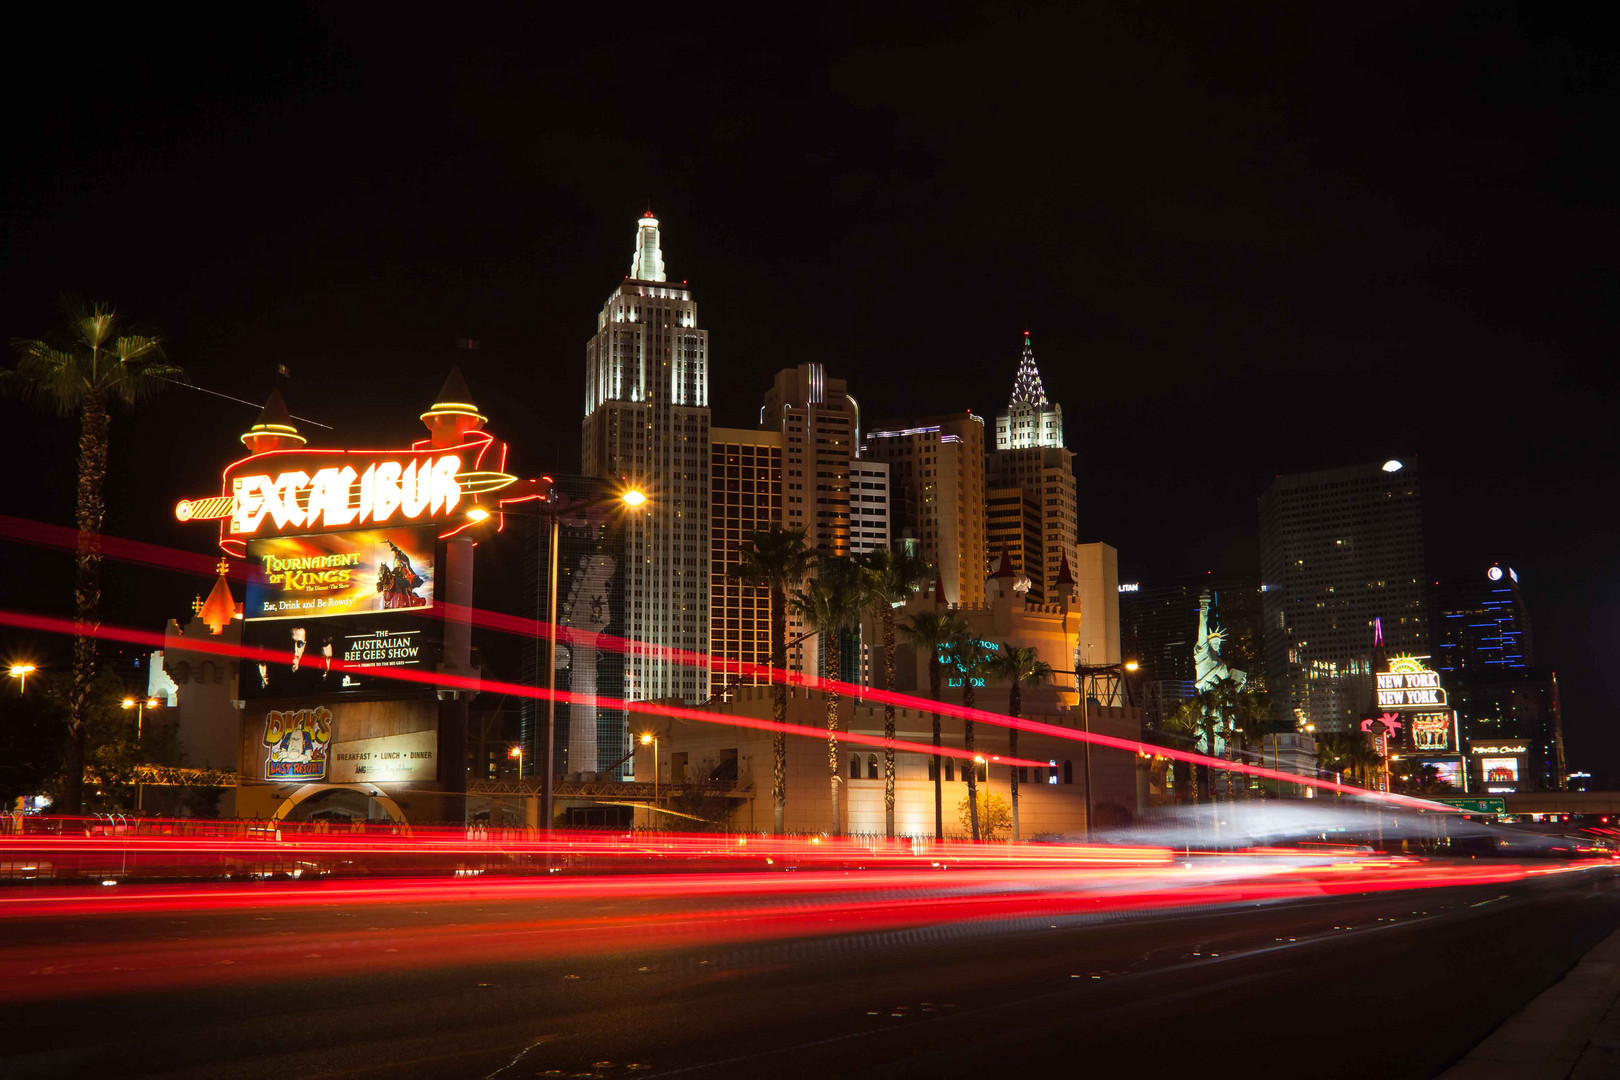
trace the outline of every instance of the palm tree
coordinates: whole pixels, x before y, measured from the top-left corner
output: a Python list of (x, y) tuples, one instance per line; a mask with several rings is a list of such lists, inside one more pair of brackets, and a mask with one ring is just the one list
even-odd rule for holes
[(803, 529), (789, 529), (773, 523), (768, 529), (751, 534), (739, 546), (738, 563), (732, 570), (732, 577), (742, 583), (769, 589), (771, 602), (772, 667), (779, 669), (773, 675), (773, 719), (779, 726), (773, 737), (773, 770), (774, 832), (779, 836), (785, 832), (786, 762), (786, 733), (780, 728), (787, 720), (787, 689), (781, 670), (786, 667), (788, 587), (799, 583), (813, 565), (814, 555), (806, 546), (806, 535)]
[(842, 810), (839, 791), (842, 778), (839, 766), (837, 734), (840, 697), (836, 681), (839, 677), (843, 634), (858, 625), (863, 599), (861, 594), (862, 578), (857, 567), (848, 557), (817, 559), (815, 580), (804, 589), (795, 591), (790, 600), (792, 610), (804, 618), (819, 635), (828, 683), (824, 691), (828, 737), (828, 762), (832, 808), (832, 836), (843, 835)]
[[(883, 689), (893, 692), (896, 684), (896, 609), (909, 598), (929, 568), (926, 562), (904, 549), (897, 552), (886, 548), (878, 548), (858, 557), (867, 585), (863, 591), (866, 607), (881, 625), (884, 673)], [(892, 743), (896, 736), (895, 705), (891, 699), (884, 702), (884, 732), (887, 743), (884, 758), (885, 798), (885, 827), (887, 839), (895, 837), (895, 755)]]
[[(1185, 699), (1165, 721), (1166, 728), (1191, 737), (1193, 749), (1209, 757), (1214, 757), (1216, 740), (1222, 729), (1221, 702), (1217, 692), (1213, 687), (1193, 693), (1192, 697)], [(1195, 785), (1195, 801), (1206, 797), (1213, 801), (1215, 796), (1214, 778), (1208, 763), (1199, 763), (1194, 767)], [(1201, 748), (1198, 740), (1204, 741)]]
[[(941, 654), (945, 644), (967, 627), (964, 619), (950, 611), (924, 611), (910, 616), (899, 629), (915, 647), (927, 652), (930, 689), (931, 696), (936, 703), (940, 701), (944, 662)], [(943, 839), (942, 763), (938, 752), (942, 747), (941, 717), (937, 707), (932, 715), (932, 732), (935, 751), (934, 772), (934, 804), (935, 840)]]
[(101, 587), (100, 531), (105, 511), (103, 488), (107, 467), (111, 406), (131, 408), (159, 391), (164, 381), (180, 377), (182, 372), (163, 358), (159, 337), (116, 333), (118, 322), (115, 311), (107, 305), (63, 298), (67, 327), (55, 341), (15, 339), (16, 368), (0, 371), (0, 388), (32, 401), (41, 410), (65, 417), (80, 417), (76, 519), (78, 530), (75, 584), (75, 620), (81, 632), (74, 639), (66, 770), (61, 811), (74, 816), (82, 811), (85, 732), (91, 686), (96, 674), (96, 631)]
[[(1004, 644), (1002, 650), (991, 662), (991, 671), (996, 678), (1005, 679), (1009, 685), (1008, 716), (1015, 721), (1021, 716), (1022, 687), (1026, 684), (1033, 688), (1052, 675), (1053, 670), (1049, 664), (1040, 659), (1035, 649)], [(1010, 789), (1012, 839), (1015, 843), (1020, 839), (1018, 766), (1011, 766)], [(1009, 756), (1017, 757), (1019, 729), (1014, 723), (1008, 730)]]
[[(1203, 729), (1204, 715), (1196, 699), (1190, 698), (1181, 701), (1160, 722), (1160, 742), (1177, 750), (1197, 750), (1199, 737)], [(1176, 761), (1174, 783), (1178, 802), (1198, 802), (1198, 790), (1194, 781), (1195, 769), (1186, 762)]]
[[(975, 707), (975, 681), (983, 679), (988, 672), (995, 654), (962, 619), (960, 625), (946, 644), (946, 662), (961, 675), (963, 686), (963, 705), (969, 711)], [(964, 749), (968, 755), (968, 794), (972, 827), (972, 838), (976, 841), (980, 839), (977, 805), (977, 765), (973, 760), (975, 748), (975, 724), (969, 715), (963, 715)]]
[(1360, 733), (1343, 733), (1320, 736), (1316, 741), (1318, 764), (1337, 772), (1359, 777), (1362, 787), (1368, 787), (1369, 770), (1383, 762), (1383, 756), (1377, 752)]

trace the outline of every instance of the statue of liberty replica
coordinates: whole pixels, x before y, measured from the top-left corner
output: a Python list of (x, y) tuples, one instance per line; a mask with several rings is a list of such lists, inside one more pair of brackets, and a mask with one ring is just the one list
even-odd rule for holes
[[(1235, 696), (1247, 683), (1247, 673), (1230, 667), (1221, 659), (1220, 651), (1227, 634), (1219, 626), (1211, 626), (1209, 617), (1212, 600), (1211, 593), (1206, 589), (1200, 594), (1198, 632), (1194, 650), (1195, 670), (1195, 692), (1199, 694), (1221, 689)], [(1205, 705), (1205, 723), (1215, 732), (1213, 756), (1223, 756), (1226, 752), (1226, 740), (1225, 719), (1218, 715), (1210, 715), (1220, 710)], [(1221, 686), (1229, 680), (1230, 686)]]

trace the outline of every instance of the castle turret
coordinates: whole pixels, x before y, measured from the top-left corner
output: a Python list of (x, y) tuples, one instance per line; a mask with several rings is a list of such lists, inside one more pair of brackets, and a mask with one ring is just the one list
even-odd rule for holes
[(458, 366), (453, 366), (432, 407), (420, 417), (431, 434), (433, 447), (455, 446), (464, 441), (467, 433), (480, 429), (487, 420), (472, 401), (470, 392)]
[(272, 390), (255, 424), (240, 436), (241, 441), (255, 454), (276, 450), (293, 449), (305, 444), (306, 440), (294, 425), (278, 387)]

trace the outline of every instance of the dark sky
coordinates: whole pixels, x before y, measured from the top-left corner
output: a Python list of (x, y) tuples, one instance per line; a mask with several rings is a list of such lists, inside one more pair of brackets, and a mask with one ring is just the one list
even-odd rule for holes
[[(849, 380), (868, 418), (1005, 405), (1025, 327), (1078, 459), (1084, 537), (1116, 544), (1125, 576), (1148, 581), (1194, 571), (1257, 576), (1256, 499), (1273, 474), (1412, 455), (1422, 460), (1432, 576), (1475, 573), (1496, 560), (1520, 570), (1542, 661), (1560, 669), (1572, 766), (1607, 772), (1620, 750), (1620, 550), (1613, 470), (1615, 251), (1620, 249), (1614, 142), (1620, 72), (1611, 36), (1559, 5), (1190, 5), (1033, 6), (731, 9), (531, 6), (519, 14), (356, 5), (255, 10), (253, 20), (168, 22), (151, 8), (19, 27), (5, 72), (8, 163), (0, 174), (0, 328), (8, 338), (51, 330), (62, 290), (102, 297), (166, 336), (170, 353), (201, 385), (259, 400), (284, 362), (292, 411), (333, 424), (347, 443), (409, 437), (464, 336), (483, 342), (467, 378), (525, 472), (576, 468), (585, 343), (603, 299), (629, 267), (636, 218), (651, 203), (672, 277), (691, 280), (710, 339), (715, 423), (748, 424), (776, 368), (815, 359)], [(207, 531), (172, 521), (175, 499), (209, 492), (252, 411), (181, 389), (115, 427), (108, 532), (206, 551)], [(3, 403), (0, 415), (28, 449), (5, 511), (70, 523), (73, 429)], [(171, 574), (110, 570), (108, 618), (151, 625), (184, 609), (195, 585)], [(64, 608), (66, 560), (16, 550), (6, 592), (24, 607)]]

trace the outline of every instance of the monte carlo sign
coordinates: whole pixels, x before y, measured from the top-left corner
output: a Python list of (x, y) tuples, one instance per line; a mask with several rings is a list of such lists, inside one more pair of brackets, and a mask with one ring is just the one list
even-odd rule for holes
[(1378, 707), (1386, 709), (1426, 709), (1445, 708), (1447, 704), (1446, 694), (1440, 683), (1439, 673), (1423, 667), (1419, 659), (1412, 657), (1398, 657), (1390, 661), (1388, 672), (1376, 673)]

